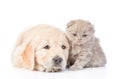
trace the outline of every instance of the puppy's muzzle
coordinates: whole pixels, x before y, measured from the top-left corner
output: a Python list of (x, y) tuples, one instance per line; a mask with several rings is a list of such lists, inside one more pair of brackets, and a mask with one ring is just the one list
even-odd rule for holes
[(63, 59), (59, 56), (55, 56), (52, 60), (55, 66), (60, 65), (62, 63)]

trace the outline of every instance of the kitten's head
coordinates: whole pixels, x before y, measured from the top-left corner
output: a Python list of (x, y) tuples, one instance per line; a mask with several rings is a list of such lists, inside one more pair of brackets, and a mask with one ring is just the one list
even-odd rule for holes
[(74, 44), (79, 45), (83, 44), (87, 42), (92, 39), (92, 38), (94, 34), (94, 28), (92, 24), (90, 22), (82, 20), (78, 19), (80, 20), (74, 20), (70, 21), (67, 25), (66, 32), (66, 34), (69, 40), (70, 41)]

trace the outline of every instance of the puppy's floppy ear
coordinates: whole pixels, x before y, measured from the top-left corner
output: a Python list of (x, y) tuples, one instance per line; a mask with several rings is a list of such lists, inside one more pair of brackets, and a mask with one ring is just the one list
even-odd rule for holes
[(67, 23), (67, 28), (68, 28), (74, 24), (75, 24), (75, 21), (73, 20)]
[(23, 62), (26, 68), (30, 69), (31, 70), (35, 69), (34, 68), (35, 63), (34, 58), (35, 58), (34, 55), (34, 51), (31, 45), (29, 44), (27, 45), (26, 46), (26, 47), (23, 53), (22, 54)]

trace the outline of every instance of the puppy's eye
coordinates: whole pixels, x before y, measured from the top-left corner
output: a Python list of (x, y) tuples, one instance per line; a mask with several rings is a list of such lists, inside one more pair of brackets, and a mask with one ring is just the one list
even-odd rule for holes
[(47, 45), (43, 48), (45, 49), (49, 49), (50, 48), (49, 45)]
[(87, 37), (89, 35), (84, 34), (83, 37)]
[(73, 36), (77, 36), (78, 35), (74, 33)]
[(64, 45), (62, 45), (62, 49), (66, 49), (66, 46)]

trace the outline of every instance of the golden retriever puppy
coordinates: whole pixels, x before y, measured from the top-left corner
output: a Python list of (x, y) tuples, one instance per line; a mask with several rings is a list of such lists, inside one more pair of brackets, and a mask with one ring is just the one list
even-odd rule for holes
[(68, 57), (69, 49), (69, 45), (68, 41), (65, 36), (64, 32), (57, 28), (47, 25), (39, 25), (35, 27), (33, 27), (23, 32), (22, 33), (19, 37), (16, 44), (12, 55), (12, 59), (13, 65), (18, 67), (25, 68), (32, 70), (37, 70), (47, 72), (56, 72), (62, 70), (64, 70), (66, 67)]
[(103, 51), (102, 50), (101, 46), (100, 46), (98, 38), (97, 39), (94, 35), (94, 30), (95, 32), (93, 25), (89, 22), (84, 20), (80, 20), (81, 19), (77, 20), (73, 20), (71, 21), (67, 24), (66, 33), (66, 34), (71, 44), (70, 43), (71, 47), (70, 56), (69, 55), (68, 65), (71, 71), (72, 70), (77, 70), (81, 69), (85, 67), (95, 67), (104, 66), (106, 63), (106, 58)]

